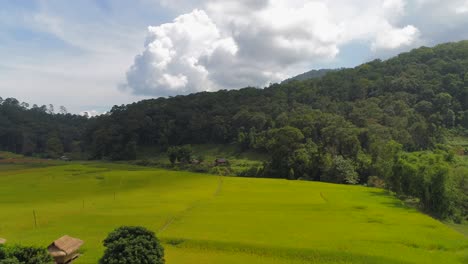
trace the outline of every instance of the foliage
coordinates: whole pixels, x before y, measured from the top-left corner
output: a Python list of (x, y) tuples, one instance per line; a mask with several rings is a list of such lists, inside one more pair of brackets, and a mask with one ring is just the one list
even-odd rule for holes
[(0, 98), (0, 149), (20, 154), (29, 155), (40, 155), (53, 158), (57, 157), (64, 152), (82, 152), (81, 147), (77, 148), (76, 144), (82, 140), (84, 131), (89, 120), (84, 117), (69, 114), (64, 112), (56, 114), (50, 112), (46, 106), (39, 107), (35, 105), (30, 108), (28, 104), (22, 103), (13, 98), (7, 98), (4, 100)]
[(468, 167), (464, 166), (456, 168), (452, 171), (452, 176), (449, 180), (448, 185), (448, 194), (450, 198), (450, 202), (449, 207), (451, 211), (452, 217), (455, 221), (455, 222), (462, 223), (465, 221), (468, 221)]
[[(394, 142), (407, 152), (432, 149), (439, 143), (444, 143), (443, 130), (455, 127), (465, 127), (465, 113), (468, 109), (468, 94), (466, 84), (467, 59), (463, 56), (468, 49), (468, 42), (464, 41), (428, 48), (424, 47), (385, 61), (376, 60), (351, 69), (332, 71), (320, 78), (274, 84), (264, 89), (246, 88), (239, 90), (195, 94), (184, 96), (146, 100), (126, 106), (115, 106), (108, 115), (98, 117), (92, 120), (84, 138), (85, 145), (98, 158), (121, 150), (112, 146), (125, 145), (130, 140), (134, 140), (137, 146), (152, 146), (165, 150), (170, 146), (205, 143), (236, 143), (243, 150), (254, 150), (272, 155), (264, 171), (264, 177), (305, 178), (320, 180), (330, 170), (334, 159), (339, 156), (351, 161), (359, 174), (361, 182), (366, 182), (369, 175), (377, 175), (388, 180), (389, 155), (384, 148), (388, 142)], [(286, 150), (281, 144), (275, 144), (275, 140), (281, 140), (278, 135), (294, 128), (304, 136)], [(313, 154), (302, 147), (309, 140), (317, 146)], [(104, 155), (100, 154), (102, 149), (106, 150)]]
[(377, 176), (370, 176), (368, 179), (367, 186), (372, 187), (380, 188), (384, 188), (385, 186), (385, 181), (380, 178)]
[(322, 69), (318, 70), (312, 70), (301, 74), (291, 78), (284, 81), (282, 82), (285, 83), (295, 81), (301, 81), (318, 78), (322, 78), (324, 76), (328, 73), (333, 71), (337, 71), (339, 69)]
[(450, 154), (441, 150), (434, 152), (428, 152), (400, 153), (392, 167), (390, 177), (387, 181), (387, 187), (393, 191), (400, 195), (405, 195), (418, 198), (422, 209), (433, 216), (440, 218), (451, 218), (459, 223), (468, 216), (466, 209), (466, 197), (463, 193), (466, 189), (466, 176), (463, 171), (463, 168), (452, 169), (453, 165), (453, 161)]
[[(18, 153), (30, 154), (39, 153), (52, 157), (76, 147), (89, 154), (91, 159), (136, 160), (138, 147), (153, 148), (168, 154), (170, 162), (189, 163), (192, 151), (181, 146), (189, 144), (234, 144), (244, 151), (254, 151), (269, 156), (263, 168), (257, 171), (256, 176), (291, 179), (304, 179), (356, 184), (368, 182), (368, 176), (377, 176), (395, 193), (419, 197), (425, 210), (438, 217), (454, 217), (464, 211), (462, 202), (447, 194), (445, 186), (454, 182), (452, 168), (456, 164), (439, 158), (433, 161), (438, 164), (416, 166), (404, 161), (403, 153), (434, 152), (447, 142), (445, 135), (448, 130), (462, 132), (468, 130), (468, 40), (431, 47), (422, 47), (385, 61), (375, 60), (351, 69), (332, 70), (319, 78), (273, 84), (263, 89), (249, 87), (237, 90), (198, 93), (189, 95), (145, 100), (127, 105), (115, 106), (107, 114), (88, 119), (66, 114), (53, 114), (53, 107), (27, 107), (11, 97), (0, 101), (0, 148)], [(413, 181), (425, 187), (416, 191), (409, 187)], [(452, 206), (457, 209), (443, 210)], [(441, 201), (438, 205), (431, 203)]]
[(49, 157), (53, 158), (57, 158), (64, 153), (63, 152), (63, 146), (60, 140), (57, 136), (51, 136), (47, 141), (46, 152), (48, 156)]
[(176, 161), (183, 163), (188, 163), (191, 161), (192, 157), (192, 149), (190, 145), (185, 145), (183, 146), (177, 146), (169, 147), (167, 151), (168, 159), (169, 157), (170, 163), (174, 165)]
[(109, 234), (107, 238), (102, 242), (106, 248), (103, 258), (102, 256), (99, 263), (104, 264), (131, 264), (136, 263), (159, 264), (165, 264), (164, 255), (164, 250), (158, 239), (156, 237), (154, 233), (142, 227), (136, 227), (124, 226), (118, 228)]
[(359, 177), (356, 171), (355, 170), (353, 162), (344, 158), (341, 156), (337, 156), (334, 160), (334, 166), (332, 171), (335, 176), (335, 182), (339, 183), (356, 184), (359, 182)]
[(10, 247), (4, 247), (0, 245), (0, 264), (53, 264), (53, 259), (49, 254), (46, 249), (42, 248), (23, 246), (18, 245)]

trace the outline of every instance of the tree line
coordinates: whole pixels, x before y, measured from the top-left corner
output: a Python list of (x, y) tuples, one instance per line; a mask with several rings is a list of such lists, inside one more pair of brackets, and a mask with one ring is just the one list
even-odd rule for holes
[(83, 149), (82, 142), (82, 138), (88, 119), (82, 116), (74, 115), (68, 113), (65, 107), (61, 106), (59, 111), (55, 113), (53, 105), (45, 106), (30, 105), (26, 103), (20, 103), (16, 98), (8, 98), (4, 99), (0, 97), (0, 149), (29, 156), (35, 155), (45, 158), (54, 158), (58, 157), (64, 153), (82, 153)]
[[(26, 108), (11, 99), (4, 100), (0, 107), (0, 147), (14, 152), (28, 154), (41, 153), (80, 152), (90, 159), (130, 160), (136, 158), (139, 146), (152, 147), (163, 152), (169, 150), (174, 161), (188, 159), (179, 146), (210, 143), (238, 145), (240, 151), (255, 151), (268, 154), (269, 158), (262, 167), (249, 170), (248, 176), (312, 180), (351, 184), (383, 181), (387, 188), (399, 194), (418, 197), (425, 210), (442, 218), (458, 214), (466, 218), (466, 201), (456, 201), (446, 191), (452, 188), (466, 191), (466, 174), (455, 170), (456, 162), (445, 145), (447, 132), (468, 136), (468, 41), (437, 45), (433, 48), (423, 47), (385, 61), (375, 60), (351, 69), (331, 71), (319, 78), (273, 84), (264, 89), (249, 87), (238, 90), (199, 93), (183, 96), (145, 100), (127, 105), (115, 106), (106, 114), (89, 119), (67, 114), (51, 114), (44, 108)], [(448, 201), (452, 209), (442, 212), (433, 206), (440, 197)], [(406, 160), (417, 161), (417, 169), (407, 166)], [(425, 189), (407, 188), (407, 181)], [(463, 180), (453, 180), (458, 172)], [(426, 160), (434, 160), (438, 167), (433, 166)], [(442, 190), (448, 195), (438, 196)]]

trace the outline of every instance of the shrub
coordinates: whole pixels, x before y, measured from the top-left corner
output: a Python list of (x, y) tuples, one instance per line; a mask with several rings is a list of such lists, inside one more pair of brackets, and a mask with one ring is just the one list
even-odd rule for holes
[(0, 259), (0, 264), (21, 264), (17, 259), (11, 258), (7, 258), (9, 259)]
[(5, 259), (6, 257), (6, 253), (4, 248), (1, 244), (0, 247), (0, 262), (1, 264), (1, 260)]
[(343, 156), (339, 155), (334, 158), (331, 168), (328, 172), (324, 175), (323, 180), (336, 183), (357, 184), (359, 181), (359, 176), (356, 171), (353, 161), (349, 159), (344, 158)]
[(135, 263), (158, 264), (165, 264), (164, 254), (164, 250), (160, 242), (156, 237), (154, 233), (142, 227), (138, 227), (124, 226), (125, 227), (120, 227), (110, 233), (103, 243), (106, 248), (105, 252), (99, 263), (104, 264), (131, 264)]
[(199, 164), (201, 165), (193, 165), (190, 167), (190, 171), (194, 172), (203, 173), (208, 173), (210, 171), (211, 167), (209, 165), (203, 164)]
[(42, 248), (32, 247), (14, 246), (12, 247), (0, 247), (0, 264), (53, 264), (53, 259), (49, 254), (46, 249)]
[(210, 169), (210, 173), (213, 174), (224, 176), (230, 175), (232, 174), (230, 168), (226, 167), (221, 167), (217, 166)]
[(243, 170), (236, 173), (237, 176), (246, 177), (258, 177), (259, 175), (260, 168), (257, 166), (252, 166), (248, 168)]
[(133, 162), (133, 164), (140, 166), (153, 166), (155, 165), (154, 162), (150, 161), (152, 160), (146, 159), (142, 159), (144, 160), (138, 160)]
[(174, 165), (176, 161), (183, 163), (188, 163), (191, 161), (192, 153), (192, 149), (190, 145), (185, 145), (183, 146), (177, 146), (169, 147), (167, 151), (168, 159), (169, 157), (170, 163)]
[(368, 179), (367, 185), (370, 187), (383, 188), (385, 187), (385, 181), (377, 176), (370, 176)]

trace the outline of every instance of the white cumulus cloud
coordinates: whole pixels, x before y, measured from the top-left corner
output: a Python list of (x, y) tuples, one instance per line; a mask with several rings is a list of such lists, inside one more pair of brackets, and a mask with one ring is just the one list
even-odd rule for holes
[(127, 82), (124, 87), (136, 94), (159, 96), (166, 96), (203, 91), (238, 88), (248, 86), (263, 86), (270, 82), (279, 81), (289, 75), (308, 70), (309, 65), (315, 62), (324, 62), (332, 60), (339, 54), (341, 47), (354, 41), (368, 43), (370, 49), (375, 52), (409, 47), (418, 41), (420, 33), (416, 26), (409, 24), (399, 24), (399, 19), (404, 16), (407, 4), (406, 0), (364, 0), (360, 1), (338, 0), (245, 0), (167, 1), (161, 3), (176, 10), (184, 11), (196, 5), (197, 9), (176, 18), (173, 22), (149, 28), (144, 51), (135, 58), (134, 63), (127, 72)]
[(419, 37), (420, 33), (418, 29), (410, 25), (403, 28), (394, 28), (389, 25), (387, 29), (383, 29), (382, 31), (378, 33), (375, 40), (372, 44), (372, 50), (385, 49), (395, 49), (404, 46), (410, 45), (416, 41)]
[(218, 89), (216, 85), (209, 77), (209, 71), (201, 62), (201, 57), (209, 57), (217, 52), (223, 52), (223, 54), (232, 55), (237, 52), (237, 48), (232, 39), (222, 37), (217, 27), (203, 10), (194, 10), (193, 12), (179, 16), (173, 22), (154, 27), (149, 27), (144, 52), (136, 57), (133, 65), (127, 73), (128, 86), (138, 93), (143, 94), (155, 94), (163, 96), (207, 90)]

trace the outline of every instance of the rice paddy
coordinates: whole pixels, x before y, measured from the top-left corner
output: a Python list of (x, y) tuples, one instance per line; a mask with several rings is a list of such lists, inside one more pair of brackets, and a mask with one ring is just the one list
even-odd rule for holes
[(84, 240), (83, 254), (75, 263), (96, 263), (104, 251), (101, 242), (111, 230), (122, 225), (141, 225), (153, 230), (163, 242), (166, 252), (166, 263), (173, 264), (196, 263), (275, 263), (468, 263), (468, 237), (436, 220), (402, 204), (399, 200), (378, 189), (356, 186), (338, 185), (314, 182), (228, 177), (117, 164), (97, 163), (69, 163), (52, 166), (32, 167), (19, 164), (0, 165), (0, 237), (5, 238), (12, 244), (46, 246), (58, 237), (67, 234)]

